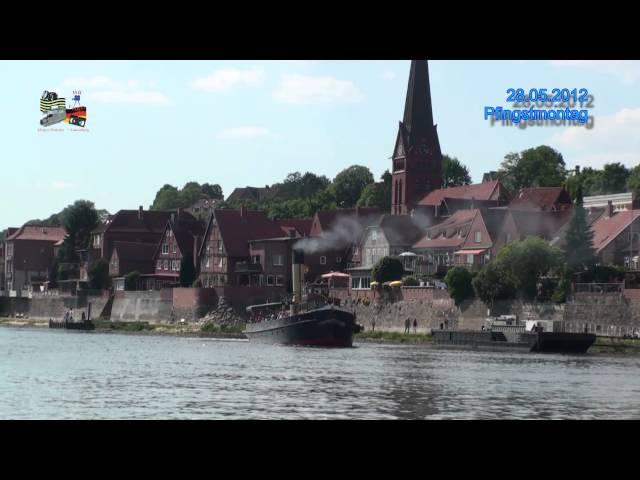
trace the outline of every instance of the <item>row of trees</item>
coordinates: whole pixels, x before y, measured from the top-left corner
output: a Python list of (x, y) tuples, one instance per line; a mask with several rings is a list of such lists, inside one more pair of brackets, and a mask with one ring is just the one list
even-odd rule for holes
[(630, 169), (619, 163), (608, 163), (601, 169), (585, 168), (578, 173), (566, 169), (566, 165), (562, 154), (548, 146), (543, 145), (535, 148), (527, 149), (519, 153), (510, 153), (506, 155), (498, 173), (499, 177), (504, 185), (511, 191), (516, 191), (521, 188), (538, 187), (565, 186), (575, 200), (580, 187), (583, 195), (615, 194), (631, 191), (640, 196), (640, 166)]
[(166, 184), (157, 192), (153, 204), (149, 207), (153, 210), (161, 210), (181, 208), (187, 208), (197, 202), (200, 198), (205, 197), (212, 199), (223, 199), (223, 193), (221, 185), (205, 183), (201, 185), (197, 182), (188, 182), (180, 189), (172, 185)]
[[(369, 167), (354, 165), (340, 171), (332, 181), (325, 176), (320, 176), (307, 172), (303, 175), (299, 172), (290, 173), (283, 182), (270, 186), (276, 193), (272, 199), (260, 203), (245, 200), (223, 204), (223, 207), (236, 208), (243, 206), (267, 211), (268, 215), (275, 218), (300, 218), (313, 216), (316, 211), (336, 208), (369, 207), (377, 207), (386, 212), (390, 211), (391, 203), (392, 175), (388, 170), (383, 173), (377, 183)], [(443, 177), (446, 186), (456, 186), (472, 183), (468, 168), (457, 159), (446, 155), (443, 158)]]

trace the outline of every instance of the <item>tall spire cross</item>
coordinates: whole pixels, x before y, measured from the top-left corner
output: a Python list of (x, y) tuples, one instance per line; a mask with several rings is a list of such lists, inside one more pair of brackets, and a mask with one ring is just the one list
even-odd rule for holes
[(427, 60), (412, 60), (410, 70), (403, 122), (407, 129), (411, 138), (414, 138), (413, 132), (422, 132), (427, 131), (433, 127), (433, 119), (430, 89), (428, 66)]

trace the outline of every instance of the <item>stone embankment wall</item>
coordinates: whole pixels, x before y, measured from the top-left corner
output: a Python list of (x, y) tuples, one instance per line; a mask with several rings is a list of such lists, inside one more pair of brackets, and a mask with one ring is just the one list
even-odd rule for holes
[(81, 318), (82, 313), (88, 314), (88, 306), (91, 302), (91, 312), (92, 318), (97, 318), (102, 311), (108, 300), (107, 296), (35, 296), (32, 298), (12, 298), (4, 297), (0, 298), (0, 315), (5, 316), (15, 316), (20, 314), (33, 319), (61, 319), (67, 310), (73, 309), (74, 313), (74, 318)]
[(586, 293), (575, 295), (574, 299), (566, 304), (564, 318), (567, 331), (582, 332), (587, 328), (589, 332), (604, 336), (618, 336), (631, 335), (635, 331), (640, 332), (640, 298), (636, 299), (635, 297), (618, 293)]
[(112, 321), (136, 321), (157, 322), (170, 321), (173, 304), (171, 295), (166, 295), (165, 291), (118, 291), (115, 296), (110, 317)]

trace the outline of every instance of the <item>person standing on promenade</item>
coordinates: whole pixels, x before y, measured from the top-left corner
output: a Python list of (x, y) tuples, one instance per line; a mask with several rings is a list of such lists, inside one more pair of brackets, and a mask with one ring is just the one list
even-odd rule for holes
[(376, 319), (375, 315), (372, 319), (371, 323), (372, 327), (372, 331), (375, 331)]
[(405, 328), (404, 333), (409, 334), (410, 332), (410, 326), (411, 324), (410, 319), (408, 316), (405, 321)]
[(414, 318), (413, 323), (414, 334), (418, 333), (417, 332), (417, 320), (418, 319)]

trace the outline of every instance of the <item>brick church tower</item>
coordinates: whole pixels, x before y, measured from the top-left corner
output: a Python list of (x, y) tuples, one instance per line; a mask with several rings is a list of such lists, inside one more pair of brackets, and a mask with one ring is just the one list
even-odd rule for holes
[(442, 157), (436, 127), (433, 121), (428, 69), (428, 64), (426, 60), (412, 60), (411, 66), (403, 121), (399, 122), (399, 129), (392, 158), (392, 188), (391, 213), (395, 215), (406, 215), (410, 214), (415, 205), (428, 193), (442, 186)]

